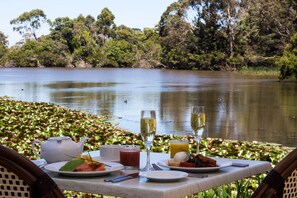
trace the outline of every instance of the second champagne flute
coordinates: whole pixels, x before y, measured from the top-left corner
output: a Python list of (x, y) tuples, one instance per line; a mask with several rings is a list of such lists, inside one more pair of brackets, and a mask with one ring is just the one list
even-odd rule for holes
[(154, 110), (142, 110), (141, 113), (140, 127), (142, 139), (145, 144), (146, 148), (147, 155), (147, 159), (146, 166), (140, 171), (145, 171), (154, 170), (154, 169), (150, 163), (150, 148), (155, 136), (156, 132), (156, 114)]
[(196, 139), (197, 148), (196, 153), (199, 154), (199, 150), (200, 140), (202, 135), (204, 131), (206, 119), (204, 108), (204, 106), (194, 106), (192, 107), (191, 116), (191, 127), (194, 133), (194, 135)]

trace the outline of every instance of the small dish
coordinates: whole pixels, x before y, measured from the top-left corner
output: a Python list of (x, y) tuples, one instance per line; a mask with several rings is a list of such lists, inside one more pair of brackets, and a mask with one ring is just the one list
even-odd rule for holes
[(147, 171), (145, 172), (141, 172), (140, 171), (139, 176), (148, 178), (150, 180), (154, 181), (169, 182), (178, 180), (184, 178), (188, 176), (188, 173), (180, 171)]

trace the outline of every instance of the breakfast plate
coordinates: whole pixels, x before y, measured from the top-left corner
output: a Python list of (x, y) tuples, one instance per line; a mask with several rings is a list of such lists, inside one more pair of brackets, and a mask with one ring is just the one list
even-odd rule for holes
[(46, 170), (57, 173), (61, 175), (69, 176), (82, 177), (97, 176), (101, 176), (109, 174), (116, 171), (122, 170), (125, 167), (121, 164), (112, 162), (104, 161), (106, 162), (102, 161), (101, 162), (107, 165), (105, 166), (106, 170), (102, 171), (93, 171), (83, 172), (65, 171), (60, 171), (59, 169), (68, 162), (66, 161), (62, 162), (59, 162), (48, 164), (44, 167), (45, 169)]
[(225, 167), (232, 166), (232, 162), (227, 159), (213, 158), (216, 162), (217, 166), (215, 167), (185, 167), (169, 166), (168, 163), (169, 160), (163, 160), (159, 162), (158, 161), (158, 165), (175, 170), (178, 170), (188, 172), (211, 172), (216, 171), (220, 169)]
[(147, 171), (145, 172), (141, 172), (140, 171), (139, 176), (148, 178), (150, 180), (155, 181), (166, 182), (175, 181), (184, 178), (188, 176), (188, 173), (180, 171)]

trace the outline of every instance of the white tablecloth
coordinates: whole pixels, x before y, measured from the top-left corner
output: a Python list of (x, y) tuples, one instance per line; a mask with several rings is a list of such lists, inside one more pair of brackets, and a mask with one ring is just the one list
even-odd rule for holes
[[(117, 183), (104, 182), (104, 178), (113, 176), (123, 173), (115, 172), (110, 175), (98, 177), (88, 177), (82, 178), (61, 176), (55, 173), (48, 173), (51, 176), (61, 189), (68, 190), (108, 195), (124, 197), (143, 198), (179, 198), (209, 189), (241, 179), (271, 170), (271, 166), (269, 162), (261, 161), (230, 159), (230, 161), (234, 162), (249, 163), (248, 167), (241, 168), (232, 166), (220, 169), (219, 171), (208, 173), (208, 177), (204, 178), (199, 178), (189, 177), (173, 182), (153, 182), (145, 178), (136, 178)], [(155, 163), (162, 160), (170, 158), (169, 154), (159, 153), (151, 153), (151, 163)], [(146, 153), (141, 153), (141, 167), (145, 166)], [(98, 156), (100, 151), (94, 151), (90, 153), (93, 156)], [(132, 171), (126, 171), (127, 173)]]

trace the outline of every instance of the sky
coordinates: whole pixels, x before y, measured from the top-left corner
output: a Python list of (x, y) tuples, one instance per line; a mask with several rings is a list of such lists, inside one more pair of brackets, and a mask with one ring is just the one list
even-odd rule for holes
[[(9, 46), (11, 46), (22, 39), (21, 35), (18, 33), (13, 31), (13, 26), (9, 24), (11, 20), (16, 18), (25, 12), (29, 12), (34, 9), (41, 9), (46, 14), (47, 18), (53, 20), (59, 17), (68, 17), (72, 19), (77, 17), (81, 14), (84, 16), (91, 15), (96, 19), (101, 12), (103, 8), (107, 7), (114, 15), (116, 25), (125, 25), (132, 28), (138, 28), (142, 29), (146, 27), (154, 27), (159, 21), (162, 14), (170, 4), (178, 0), (7, 0), (1, 2), (0, 11), (0, 31), (6, 35), (9, 42)], [(39, 37), (43, 34), (48, 34), (48, 26), (43, 26), (38, 35)]]

